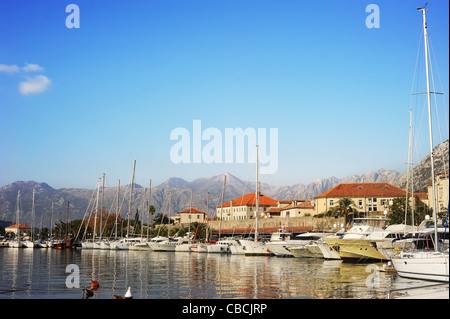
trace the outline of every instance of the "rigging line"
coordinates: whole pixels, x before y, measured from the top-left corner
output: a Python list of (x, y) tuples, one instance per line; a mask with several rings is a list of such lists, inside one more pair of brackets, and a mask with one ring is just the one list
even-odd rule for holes
[[(432, 45), (431, 40), (429, 40), (429, 43), (431, 47), (431, 51), (434, 59), (438, 75), (438, 77), (442, 92), (444, 92), (444, 91), (440, 74), (436, 58), (434, 51), (434, 49)], [(443, 97), (444, 114), (444, 118), (446, 119), (447, 128), (447, 132), (449, 131), (448, 122), (448, 116), (446, 113), (446, 107), (445, 98)], [(443, 93), (442, 95), (444, 95)]]
[[(439, 114), (438, 107), (436, 95), (434, 95), (435, 104), (436, 112), (436, 116), (438, 124), (439, 133), (440, 137), (440, 143), (439, 148), (442, 149), (443, 144), (442, 146), (443, 141), (441, 127), (439, 117), (440, 119)], [(445, 176), (447, 173), (447, 169), (444, 156), (444, 152), (441, 152), (442, 161), (443, 165), (444, 172)], [(430, 62), (431, 78), (432, 78), (433, 90), (435, 90), (434, 74), (432, 66), (432, 65)], [(437, 70), (437, 63), (435, 59), (436, 66)], [(438, 73), (439, 75), (439, 70)]]

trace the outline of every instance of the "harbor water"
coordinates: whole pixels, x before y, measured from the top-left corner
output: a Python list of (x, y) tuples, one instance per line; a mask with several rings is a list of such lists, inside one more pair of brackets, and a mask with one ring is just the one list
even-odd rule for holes
[(90, 299), (112, 299), (116, 295), (123, 296), (129, 286), (134, 299), (264, 299), (268, 298), (331, 299), (385, 299), (389, 290), (424, 284), (420, 281), (402, 278), (393, 273), (380, 271), (383, 267), (384, 263), (347, 263), (340, 260), (329, 260), (306, 258), (287, 258), (216, 254), (204, 254), (184, 252), (161, 252), (147, 251), (26, 249), (0, 248), (1, 271), (0, 276), (0, 299), (80, 299), (85, 297), (83, 288), (90, 288), (93, 280), (99, 282), (99, 287)]

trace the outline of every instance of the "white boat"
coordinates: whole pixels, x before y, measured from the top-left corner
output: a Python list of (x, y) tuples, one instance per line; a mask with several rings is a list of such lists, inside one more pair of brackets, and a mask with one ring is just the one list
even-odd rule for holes
[(112, 250), (128, 250), (129, 246), (128, 242), (124, 239), (120, 239), (118, 240), (110, 241), (109, 244), (109, 248)]
[(208, 253), (208, 244), (198, 243), (197, 244), (193, 244), (191, 247), (191, 251), (197, 253)]
[(21, 194), (20, 196), (20, 191), (19, 189), (17, 197), (16, 212), (16, 222), (17, 228), (16, 239), (9, 242), (9, 247), (14, 248), (22, 248), (24, 247), (20, 238), (20, 226), (19, 222), (20, 208), (20, 200)]
[(318, 247), (320, 250), (324, 259), (331, 260), (337, 260), (341, 259), (341, 258), (338, 253), (327, 244), (323, 239), (318, 239), (317, 242)]
[(255, 229), (254, 240), (248, 239), (244, 239), (238, 240), (243, 247), (244, 255), (248, 256), (252, 255), (269, 256), (272, 254), (267, 246), (263, 242), (259, 241), (258, 234), (259, 207), (259, 187), (258, 176), (259, 154), (258, 156), (259, 151), (259, 147), (257, 144), (256, 149), (256, 175), (255, 206)]
[(208, 253), (231, 253), (229, 246), (224, 240), (220, 240), (215, 243), (207, 246)]
[(175, 240), (171, 238), (169, 238), (169, 239), (155, 243), (151, 247), (153, 251), (164, 252), (175, 252), (176, 246), (178, 245), (178, 241)]
[(269, 249), (265, 244), (260, 241), (256, 241), (252, 239), (243, 239), (239, 240), (240, 243), (243, 247), (244, 255), (249, 256), (268, 256), (272, 255), (272, 254)]
[[(311, 243), (327, 235), (323, 233), (315, 233), (309, 232), (298, 235), (294, 237), (291, 233), (284, 232), (284, 229), (280, 229), (280, 231), (272, 234), (270, 241), (266, 243), (266, 245), (272, 253), (278, 256), (297, 257), (301, 256), (295, 256), (290, 248), (303, 246)], [(312, 246), (311, 249), (315, 249)]]
[(435, 281), (449, 281), (449, 255), (448, 251), (444, 252), (432, 251), (420, 251), (411, 253), (405, 252), (401, 252), (399, 256), (391, 258), (391, 260), (399, 276), (408, 278)]
[(143, 251), (144, 250), (151, 250), (147, 243), (147, 239), (142, 237), (138, 238), (130, 238), (130, 243), (128, 247), (129, 250)]
[[(442, 252), (438, 250), (438, 235), (437, 218), (436, 205), (434, 204), (433, 209), (434, 235), (435, 242), (433, 251), (401, 252), (399, 256), (393, 257), (391, 260), (398, 274), (403, 277), (418, 279), (438, 281), (449, 281), (449, 254), (448, 249)], [(426, 15), (427, 7), (417, 8), (422, 11), (423, 19), (424, 46), (426, 67), (427, 93), (429, 128), (430, 150), (431, 173), (432, 203), (436, 204), (434, 167), (433, 148), (432, 119), (431, 110), (431, 97), (429, 73), (428, 41)]]
[(9, 247), (14, 248), (23, 248), (23, 245), (21, 241), (19, 240), (11, 240), (13, 241), (9, 241)]
[(22, 242), (23, 248), (35, 248), (35, 245), (33, 241), (29, 240), (23, 240)]
[(280, 257), (293, 257), (292, 253), (290, 252), (288, 248), (298, 244), (292, 238), (293, 234), (284, 230), (284, 226), (277, 232), (272, 233), (269, 242), (266, 243), (266, 245), (273, 254)]
[(158, 237), (151, 238), (151, 240), (146, 244), (152, 249), (158, 245), (159, 243), (164, 242), (168, 240), (168, 237), (162, 236), (156, 236)]
[(233, 239), (223, 239), (218, 241), (214, 244), (210, 245), (207, 246), (208, 253), (219, 253), (244, 254), (244, 252), (243, 248), (237, 240)]
[(193, 246), (192, 242), (193, 236), (193, 234), (189, 232), (185, 236), (176, 238), (174, 239), (178, 241), (178, 242), (175, 248), (175, 251), (178, 252), (191, 252), (191, 247)]

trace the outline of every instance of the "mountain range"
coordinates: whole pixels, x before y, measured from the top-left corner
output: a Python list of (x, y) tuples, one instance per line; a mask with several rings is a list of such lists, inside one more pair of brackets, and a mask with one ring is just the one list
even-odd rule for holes
[[(33, 187), (35, 191), (35, 226), (39, 227), (42, 220), (44, 227), (50, 225), (50, 221), (65, 220), (67, 212), (67, 204), (69, 200), (69, 219), (80, 219), (88, 212), (95, 208), (97, 189), (71, 188), (54, 189), (49, 184), (32, 181), (17, 181), (10, 184), (0, 187), (0, 220), (14, 223), (17, 207), (17, 193), (21, 190), (20, 213), (20, 222), (31, 224)], [(215, 216), (215, 207), (221, 204), (221, 198), (224, 178), (226, 174), (226, 184), (224, 196), (224, 200), (228, 201), (254, 191), (256, 183), (244, 181), (228, 173), (207, 178), (199, 178), (189, 182), (183, 179), (174, 177), (151, 189), (151, 204), (156, 208), (156, 213), (163, 212), (174, 214), (189, 207), (192, 190), (192, 206), (204, 211), (208, 211), (210, 216)], [(393, 170), (380, 169), (361, 175), (353, 175), (342, 178), (332, 177), (324, 179), (318, 179), (307, 185), (300, 183), (290, 186), (274, 186), (264, 183), (260, 185), (261, 192), (265, 195), (278, 200), (286, 200), (295, 198), (310, 199), (341, 183), (372, 182), (387, 182), (405, 189), (406, 183), (406, 175)], [(425, 191), (430, 172), (430, 158), (428, 154), (413, 170), (416, 191)], [(435, 148), (433, 152), (435, 160), (436, 174), (443, 173), (443, 162), (448, 167), (449, 157), (448, 140)], [(133, 218), (137, 208), (141, 210), (148, 198), (148, 189), (136, 184), (133, 194), (132, 211)], [(104, 199), (103, 207), (111, 211), (115, 211), (117, 204), (117, 187), (107, 187), (99, 197)], [(129, 209), (130, 187), (126, 185), (120, 187), (119, 205), (122, 216), (126, 216)]]

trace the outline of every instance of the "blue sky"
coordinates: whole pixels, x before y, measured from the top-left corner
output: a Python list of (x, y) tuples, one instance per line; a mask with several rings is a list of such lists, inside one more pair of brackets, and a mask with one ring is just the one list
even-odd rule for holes
[[(201, 120), (202, 128), (214, 127), (224, 134), (226, 128), (278, 128), (278, 171), (274, 174), (261, 176), (262, 181), (276, 185), (307, 184), (318, 178), (341, 177), (385, 168), (405, 172), (408, 147), (410, 95), (414, 79), (424, 75), (415, 69), (421, 35), (422, 15), (416, 10), (424, 1), (371, 1), (235, 0), (57, 1), (0, 0), (0, 186), (19, 180), (34, 180), (47, 183), (54, 187), (95, 187), (97, 179), (105, 172), (108, 186), (129, 183), (133, 162), (136, 158), (136, 182), (146, 186), (150, 177), (154, 186), (173, 176), (190, 180), (229, 172), (243, 179), (254, 179), (254, 164), (192, 163), (173, 164), (169, 152), (176, 142), (169, 139), (171, 131), (180, 127), (192, 132), (193, 120)], [(428, 1), (428, 29), (438, 69), (434, 69), (437, 90), (448, 94), (449, 39), (448, 0)], [(413, 103), (417, 133), (416, 161), (429, 151), (423, 100), (420, 96)], [(440, 118), (444, 140), (448, 139), (448, 95), (438, 96)], [(76, 3), (80, 10), (80, 28), (66, 28), (66, 5)], [(381, 27), (368, 29), (366, 6), (372, 3), (379, 6)], [(422, 54), (416, 67), (423, 67)]]

